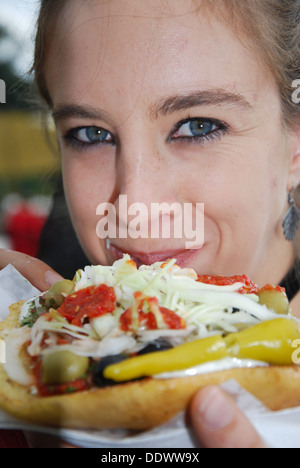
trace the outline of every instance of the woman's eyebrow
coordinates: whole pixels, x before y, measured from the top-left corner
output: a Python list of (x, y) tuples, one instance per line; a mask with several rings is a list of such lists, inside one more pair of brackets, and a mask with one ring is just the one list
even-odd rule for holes
[(55, 122), (68, 118), (80, 118), (89, 119), (102, 120), (107, 117), (105, 112), (99, 109), (90, 106), (84, 105), (68, 104), (66, 105), (61, 105), (54, 109), (53, 108), (52, 116)]
[(157, 118), (160, 114), (164, 116), (172, 113), (188, 109), (193, 107), (204, 106), (217, 106), (223, 104), (229, 104), (244, 110), (248, 110), (252, 108), (251, 104), (245, 99), (242, 95), (228, 92), (226, 90), (214, 89), (216, 90), (199, 91), (181, 95), (177, 95), (166, 98), (163, 99), (151, 107), (150, 113), (153, 118)]
[[(155, 119), (161, 115), (165, 116), (178, 111), (186, 110), (193, 107), (206, 106), (218, 106), (224, 104), (231, 105), (244, 110), (248, 110), (252, 108), (251, 104), (241, 95), (232, 93), (222, 90), (218, 90), (200, 91), (187, 94), (170, 96), (159, 101), (150, 107), (150, 118)], [(67, 118), (79, 118), (99, 120), (106, 120), (108, 117), (106, 113), (100, 109), (86, 105), (69, 104), (58, 106), (52, 113), (52, 117), (56, 122)]]

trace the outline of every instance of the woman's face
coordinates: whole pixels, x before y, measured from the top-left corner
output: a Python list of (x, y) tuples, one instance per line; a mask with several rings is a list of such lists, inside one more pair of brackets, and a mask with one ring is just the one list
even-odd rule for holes
[[(292, 144), (282, 128), (279, 96), (275, 83), (252, 49), (238, 40), (229, 27), (195, 9), (194, 1), (128, 0), (74, 0), (67, 2), (53, 32), (46, 67), (47, 84), (52, 100), (62, 154), (65, 187), (72, 218), (81, 243), (93, 263), (110, 264), (126, 250), (139, 262), (149, 263), (178, 255), (179, 264), (194, 267), (199, 273), (216, 274), (249, 274), (257, 281), (263, 280), (262, 273), (280, 249), (287, 245), (282, 236), (281, 223), (286, 207), (286, 193), (289, 182), (289, 159)], [(151, 210), (152, 203), (189, 204), (195, 208), (197, 203), (204, 203), (204, 242), (201, 248), (187, 249), (186, 238), (177, 238), (171, 233), (175, 217), (170, 213), (160, 214), (160, 221), (171, 225), (170, 238), (134, 238), (129, 235), (111, 239), (110, 250), (95, 232), (100, 219), (96, 206), (106, 201), (115, 205), (119, 217), (126, 225), (126, 213), (118, 211), (120, 195), (126, 196), (127, 207), (137, 202)]]

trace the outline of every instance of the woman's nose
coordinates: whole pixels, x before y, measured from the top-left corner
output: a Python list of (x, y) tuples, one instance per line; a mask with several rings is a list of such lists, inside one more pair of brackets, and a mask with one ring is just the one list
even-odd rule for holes
[[(162, 209), (175, 201), (176, 195), (172, 186), (169, 165), (167, 155), (159, 152), (158, 149), (150, 145), (142, 147), (134, 144), (132, 147), (123, 148), (119, 155), (117, 173), (117, 190), (118, 194), (115, 200), (115, 206), (119, 220), (120, 225), (130, 225), (130, 220), (135, 218), (138, 215), (140, 225), (147, 229), (160, 224), (161, 218), (170, 217), (168, 210), (165, 215)], [(155, 210), (159, 205), (160, 209)]]
[(142, 203), (148, 206), (152, 203), (156, 202), (160, 202), (164, 200), (166, 193), (166, 184), (163, 183), (166, 182), (167, 164), (162, 155), (154, 148), (149, 146), (141, 148), (137, 146), (125, 148), (120, 152), (117, 171), (117, 184), (119, 195), (126, 195), (127, 199), (128, 205), (135, 203)]

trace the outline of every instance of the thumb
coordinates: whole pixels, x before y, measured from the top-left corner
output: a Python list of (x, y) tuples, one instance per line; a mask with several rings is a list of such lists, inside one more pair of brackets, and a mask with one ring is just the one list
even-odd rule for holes
[(195, 433), (202, 446), (206, 448), (267, 448), (264, 442), (244, 414), (239, 409), (227, 394), (218, 387), (210, 386), (199, 391), (194, 397), (190, 406), (190, 414)]
[(41, 291), (45, 291), (49, 289), (54, 283), (63, 279), (60, 275), (56, 273), (53, 269), (40, 260), (22, 253), (8, 250), (0, 249), (0, 270), (9, 264), (13, 265), (31, 284)]

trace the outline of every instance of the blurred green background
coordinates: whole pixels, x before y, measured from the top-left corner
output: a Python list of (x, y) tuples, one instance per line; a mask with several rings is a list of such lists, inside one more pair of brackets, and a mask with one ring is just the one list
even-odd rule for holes
[[(46, 126), (45, 120), (39, 110), (38, 97), (30, 75), (21, 76), (15, 71), (14, 62), (16, 58), (13, 54), (7, 59), (3, 53), (4, 58), (0, 59), (0, 78), (6, 82), (6, 104), (0, 104), (0, 200), (8, 193), (17, 192), (23, 196), (28, 197), (39, 194), (49, 196), (53, 189), (53, 184), (60, 165), (59, 158), (57, 154), (54, 130)], [(5, 27), (0, 25), (0, 51), (3, 44), (8, 44), (13, 38)]]
[[(32, 229), (27, 223), (32, 223), (32, 215), (46, 219), (51, 209), (52, 196), (55, 190), (60, 172), (60, 162), (57, 149), (54, 127), (41, 110), (41, 104), (33, 80), (32, 74), (29, 73), (31, 62), (26, 71), (20, 69), (18, 65), (22, 59), (21, 55), (24, 51), (21, 46), (23, 40), (21, 35), (23, 23), (21, 16), (18, 30), (1, 23), (6, 15), (0, 15), (0, 79), (6, 83), (6, 103), (0, 104), (0, 247), (9, 248), (16, 248), (11, 238), (15, 234), (10, 231), (18, 229), (23, 231)], [(17, 221), (19, 225), (15, 228), (16, 220), (11, 221), (17, 210), (22, 211), (23, 221), (22, 226), (18, 217)], [(30, 210), (30, 221), (24, 221), (24, 207)], [(33, 51), (33, 35), (29, 38), (24, 36), (24, 40), (31, 40), (31, 46)]]
[(89, 262), (79, 244), (69, 215), (64, 193), (60, 168), (60, 160), (54, 126), (50, 116), (43, 111), (39, 97), (33, 81), (31, 70), (33, 58), (35, 29), (39, 0), (0, 0), (0, 79), (6, 82), (6, 103), (0, 104), (0, 248), (7, 248), (37, 257), (42, 260), (63, 276), (72, 279), (77, 268), (82, 268)]

